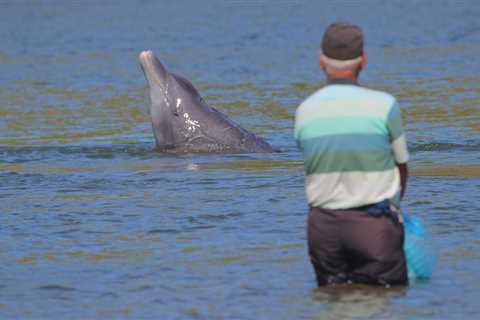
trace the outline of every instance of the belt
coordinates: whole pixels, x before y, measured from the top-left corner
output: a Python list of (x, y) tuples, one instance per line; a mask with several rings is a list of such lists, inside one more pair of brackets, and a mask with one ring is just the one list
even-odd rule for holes
[(343, 210), (362, 211), (367, 211), (373, 207), (374, 207), (379, 204), (377, 203), (374, 204), (370, 204), (357, 207), (349, 208), (350, 209), (345, 209)]

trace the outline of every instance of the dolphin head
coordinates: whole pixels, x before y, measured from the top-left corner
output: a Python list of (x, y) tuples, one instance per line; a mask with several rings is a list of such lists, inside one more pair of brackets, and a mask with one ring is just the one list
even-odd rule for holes
[(170, 149), (174, 147), (177, 142), (177, 138), (174, 132), (176, 119), (179, 115), (175, 111), (175, 101), (171, 94), (171, 90), (173, 78), (152, 51), (142, 51), (139, 55), (139, 61), (149, 86), (151, 104), (150, 109), (152, 124), (157, 146), (161, 149)]
[(177, 148), (190, 144), (192, 140), (207, 139), (204, 134), (208, 127), (203, 127), (204, 124), (215, 122), (211, 115), (214, 111), (207, 105), (193, 85), (186, 79), (178, 75), (168, 72), (152, 51), (144, 51), (139, 54), (139, 61), (149, 85), (151, 105), (150, 109), (152, 124), (157, 146), (162, 150)]

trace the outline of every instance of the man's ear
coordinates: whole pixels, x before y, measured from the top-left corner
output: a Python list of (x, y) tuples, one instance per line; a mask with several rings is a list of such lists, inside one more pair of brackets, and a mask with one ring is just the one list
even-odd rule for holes
[(366, 66), (368, 62), (368, 58), (365, 52), (362, 54), (361, 65), (362, 69)]
[(319, 64), (322, 70), (325, 70), (326, 68), (326, 67), (323, 54), (320, 50), (319, 55)]

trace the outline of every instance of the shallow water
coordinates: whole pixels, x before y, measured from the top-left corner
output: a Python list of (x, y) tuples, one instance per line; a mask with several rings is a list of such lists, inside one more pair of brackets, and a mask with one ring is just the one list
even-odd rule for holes
[[(54, 1), (0, 2), (0, 201), (0, 319), (83, 319), (87, 318), (178, 319), (454, 319), (475, 318), (479, 311), (480, 224), (480, 61), (480, 5), (476, 2), (441, 2), (369, 1), (361, 5), (286, 1), (233, 1), (200, 5), (187, 2), (162, 4), (152, 1), (70, 4)], [(412, 174), (404, 207), (427, 222), (439, 251), (439, 262), (433, 278), (400, 290), (362, 287), (315, 290), (314, 276), (306, 254), (304, 227), (306, 214), (301, 157), (292, 139), (293, 117), (297, 105), (323, 83), (316, 62), (318, 42), (325, 27), (336, 19), (351, 20), (364, 27), (370, 62), (361, 79), (363, 84), (392, 92), (401, 102), (412, 159)], [(146, 84), (135, 56), (146, 47), (154, 50), (170, 69), (191, 79), (207, 101), (242, 125), (265, 138), (284, 152), (276, 154), (209, 155), (164, 155), (155, 151), (149, 118)]]

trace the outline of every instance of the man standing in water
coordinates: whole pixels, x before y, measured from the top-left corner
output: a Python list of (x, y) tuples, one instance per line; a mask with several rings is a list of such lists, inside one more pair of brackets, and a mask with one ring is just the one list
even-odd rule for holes
[(407, 164), (409, 156), (402, 127), (400, 109), (394, 97), (387, 93), (368, 89), (359, 85), (357, 77), (366, 64), (367, 59), (363, 49), (363, 35), (360, 27), (347, 23), (333, 23), (326, 29), (321, 45), (320, 65), (327, 77), (327, 84), (309, 97), (297, 108), (295, 122), (295, 139), (303, 154), (306, 177), (306, 194), (310, 209), (307, 229), (309, 253), (319, 286), (346, 283), (359, 283), (383, 285), (408, 285), (405, 256), (403, 250), (404, 232), (401, 218), (396, 209), (405, 191), (408, 173)]

